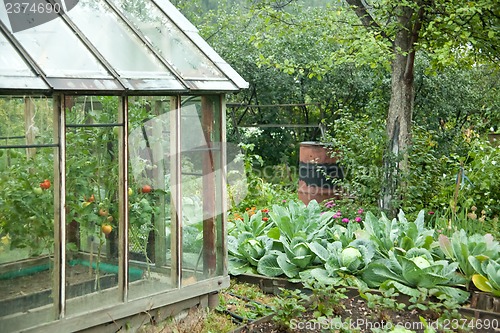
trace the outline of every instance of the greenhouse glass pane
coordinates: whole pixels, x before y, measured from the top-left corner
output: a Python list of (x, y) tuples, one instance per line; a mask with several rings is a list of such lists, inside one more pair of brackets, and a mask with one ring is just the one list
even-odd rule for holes
[(0, 73), (2, 73), (2, 77), (0, 81), (0, 88), (9, 89), (49, 89), (49, 87), (45, 84), (43, 80), (36, 76), (13, 47), (3, 34), (0, 34), (0, 48), (2, 51), (0, 54)]
[[(220, 194), (221, 175), (220, 171), (220, 142), (216, 142), (220, 136), (217, 130), (218, 126), (218, 121), (215, 116), (214, 103), (210, 102), (208, 97), (192, 99), (185, 99), (181, 111), (181, 154), (182, 232), (182, 286), (186, 286), (201, 280), (211, 278), (219, 274), (217, 263), (221, 237), (218, 233), (221, 225), (222, 204)], [(204, 131), (212, 129), (211, 135), (205, 135)], [(208, 143), (206, 137), (210, 138)]]
[(119, 98), (112, 96), (85, 96), (69, 97), (65, 100), (66, 110), (66, 232), (66, 307), (68, 315), (85, 312), (95, 308), (96, 304), (100, 306), (112, 305), (120, 302), (118, 286), (119, 210), (119, 197), (118, 138), (117, 131), (119, 127), (117, 123), (119, 107)]
[[(50, 100), (38, 101), (21, 98), (0, 98), (0, 105), (0, 182), (2, 191), (0, 191), (0, 327), (2, 332), (18, 331), (24, 327), (54, 320), (53, 296), (54, 212), (55, 199), (54, 176), (54, 148), (49, 147), (23, 148), (25, 144), (33, 145), (53, 140), (54, 130), (52, 123), (53, 108)], [(41, 117), (32, 117), (35, 104)], [(36, 134), (34, 128), (44, 129)]]
[(172, 171), (171, 165), (175, 159), (171, 149), (176, 139), (171, 127), (176, 123), (170, 121), (175, 110), (175, 100), (168, 97), (152, 97), (138, 96), (129, 98), (129, 196), (129, 228), (128, 232), (129, 242), (129, 300), (176, 288), (177, 286), (172, 276), (172, 260), (173, 255), (171, 244), (176, 241), (175, 237), (175, 220), (176, 212), (171, 196), (175, 177), (171, 177)]
[(8, 41), (4, 35), (0, 33), (0, 48), (2, 51), (0, 54), (0, 73), (2, 73), (2, 76), (35, 76), (34, 74), (26, 64), (22, 58)]
[[(48, 22), (14, 34), (15, 38), (19, 41), (38, 65), (49, 77), (76, 77), (99, 78), (109, 78), (110, 76), (104, 68), (64, 22), (61, 18), (57, 18)], [(5, 6), (0, 6), (0, 16), (5, 24), (9, 26), (6, 20)]]
[(120, 75), (126, 78), (169, 78), (173, 76), (169, 71), (155, 56), (151, 51), (146, 48), (137, 36), (133, 32), (104, 1), (86, 0), (81, 0), (76, 7), (67, 13), (72, 20)]
[(115, 4), (122, 12), (147, 39), (170, 65), (178, 71), (184, 79), (195, 78), (224, 78), (224, 76), (217, 68), (185, 35), (161, 10), (152, 3), (147, 1), (112, 0)]

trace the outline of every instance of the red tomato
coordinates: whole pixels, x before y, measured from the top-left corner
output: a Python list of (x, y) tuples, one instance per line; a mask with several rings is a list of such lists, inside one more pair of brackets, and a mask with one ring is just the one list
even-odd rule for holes
[(144, 193), (150, 193), (152, 191), (152, 187), (148, 185), (144, 185), (141, 190), (143, 194)]
[(51, 185), (51, 182), (47, 179), (45, 180), (44, 181), (40, 183), (40, 188), (44, 189), (45, 190), (49, 189)]

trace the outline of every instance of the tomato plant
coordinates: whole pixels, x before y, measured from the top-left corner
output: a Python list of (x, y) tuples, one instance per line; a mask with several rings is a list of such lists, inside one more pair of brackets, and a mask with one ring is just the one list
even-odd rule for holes
[[(53, 245), (53, 212), (54, 208), (53, 193), (50, 186), (50, 182), (47, 178), (53, 169), (52, 160), (47, 158), (52, 150), (42, 150), (28, 161), (23, 153), (9, 154), (16, 157), (10, 159), (10, 164), (0, 170), (0, 181), (2, 188), (0, 195), (0, 234), (9, 236), (11, 248), (27, 248), (30, 256), (35, 256), (45, 253), (52, 253)], [(40, 183), (39, 179), (47, 179)]]

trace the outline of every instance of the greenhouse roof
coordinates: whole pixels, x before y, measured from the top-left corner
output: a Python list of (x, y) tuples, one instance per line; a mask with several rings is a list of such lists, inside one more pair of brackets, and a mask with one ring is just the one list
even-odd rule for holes
[(73, 91), (102, 93), (106, 92), (155, 93), (230, 92), (249, 87), (248, 83), (215, 52), (198, 33), (196, 28), (167, 0), (33, 0), (24, 2), (8, 0), (0, 0), (0, 55), (0, 91)]

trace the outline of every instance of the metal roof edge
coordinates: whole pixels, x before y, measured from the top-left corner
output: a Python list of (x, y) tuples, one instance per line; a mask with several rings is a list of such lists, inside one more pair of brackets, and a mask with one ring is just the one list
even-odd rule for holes
[(153, 3), (163, 10), (169, 19), (180, 29), (185, 32), (188, 31), (198, 33), (199, 31), (170, 1), (166, 0), (152, 0)]
[(167, 16), (184, 34), (220, 71), (240, 89), (245, 89), (249, 87), (249, 83), (242, 78), (213, 48), (206, 40), (202, 38), (197, 28), (168, 0), (150, 0), (155, 3)]

